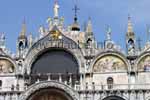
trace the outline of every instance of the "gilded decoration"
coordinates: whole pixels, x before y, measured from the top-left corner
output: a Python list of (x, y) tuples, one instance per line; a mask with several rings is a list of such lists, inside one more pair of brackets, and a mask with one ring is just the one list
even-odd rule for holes
[(144, 57), (142, 58), (144, 59), (141, 59), (138, 65), (138, 70), (141, 71), (150, 71), (150, 56), (146, 56)]
[(51, 38), (57, 40), (57, 39), (61, 39), (62, 37), (59, 31), (58, 30), (55, 30), (51, 31), (51, 35), (50, 33)]
[(14, 71), (14, 65), (9, 61), (4, 59), (0, 59), (0, 73), (13, 73)]
[(104, 72), (119, 71), (123, 71), (127, 70), (127, 66), (122, 59), (118, 58), (117, 56), (107, 55), (108, 56), (104, 56), (98, 59), (94, 65), (94, 69), (93, 67), (94, 72)]

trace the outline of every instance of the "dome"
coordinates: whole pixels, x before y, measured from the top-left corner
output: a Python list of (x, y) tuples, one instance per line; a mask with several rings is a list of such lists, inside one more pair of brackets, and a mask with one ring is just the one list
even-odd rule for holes
[(78, 23), (76, 22), (74, 22), (72, 26), (72, 31), (80, 31), (80, 27)]

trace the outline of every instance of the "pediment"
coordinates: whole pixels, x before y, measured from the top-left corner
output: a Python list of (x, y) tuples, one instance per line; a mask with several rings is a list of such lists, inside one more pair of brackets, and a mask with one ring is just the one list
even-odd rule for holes
[(72, 49), (79, 49), (79, 47), (77, 43), (71, 39), (67, 37), (60, 31), (59, 30), (55, 25), (50, 32), (49, 30), (49, 33), (44, 37), (39, 40), (30, 48), (29, 52), (34, 48), (38, 49), (42, 49), (52, 47), (58, 47)]

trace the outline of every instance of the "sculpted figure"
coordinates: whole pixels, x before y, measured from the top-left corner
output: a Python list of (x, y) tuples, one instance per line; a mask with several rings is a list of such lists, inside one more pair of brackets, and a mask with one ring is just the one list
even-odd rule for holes
[(54, 9), (54, 17), (58, 17), (59, 11), (59, 6), (57, 2), (55, 2)]
[(45, 28), (42, 26), (41, 25), (39, 29), (40, 37), (46, 36), (45, 35)]

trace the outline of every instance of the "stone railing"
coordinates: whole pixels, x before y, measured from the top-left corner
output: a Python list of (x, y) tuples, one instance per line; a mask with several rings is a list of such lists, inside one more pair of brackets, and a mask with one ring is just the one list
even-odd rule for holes
[[(100, 90), (98, 91), (109, 90), (133, 90), (131, 89), (136, 90), (150, 90), (150, 84), (121, 84), (105, 85), (93, 85), (95, 84), (91, 85), (85, 84), (81, 84), (78, 82), (74, 83), (74, 86), (73, 83), (71, 84), (66, 81), (62, 81), (56, 80), (54, 81), (58, 81), (67, 85), (73, 88), (78, 91), (82, 90), (83, 91), (90, 90), (88, 91), (93, 90), (97, 91)], [(28, 86), (23, 86), (25, 87), (19, 87), (19, 90), (18, 87), (4, 87), (0, 88), (0, 93), (9, 92), (22, 92), (28, 88)], [(35, 84), (41, 81), (35, 81), (37, 82), (33, 84)]]
[[(4, 92), (15, 93), (19, 93), (24, 91), (25, 89), (25, 87), (22, 87), (18, 86), (20, 87), (16, 86), (11, 86), (9, 87), (1, 87), (0, 89), (0, 93), (6, 93)], [(9, 83), (8, 82), (8, 84), (9, 84)]]
[(25, 78), (25, 83), (27, 86), (37, 83), (41, 81), (57, 81), (61, 83), (63, 83), (69, 85), (73, 87), (76, 85), (74, 84), (78, 84), (79, 86), (80, 80), (80, 75), (78, 74), (74, 74), (68, 73), (64, 74), (58, 73), (56, 74), (48, 73), (46, 74), (36, 74), (26, 75)]
[(68, 85), (76, 90), (120, 90), (118, 89), (124, 90), (139, 89), (150, 89), (150, 84), (108, 84), (110, 85), (106, 84), (103, 85), (99, 84), (95, 84), (94, 82), (90, 82), (90, 84), (85, 82), (84, 83), (83, 74), (73, 74), (69, 73), (65, 74), (53, 74), (47, 73), (49, 74), (33, 74), (29, 76), (26, 76), (25, 83), (26, 84), (25, 87), (28, 88), (28, 86), (32, 85), (33, 84), (37, 83), (41, 81), (55, 81)]
[(150, 84), (116, 84), (102, 85), (96, 85), (93, 83), (92, 85), (88, 85), (86, 82), (84, 85), (83, 83), (81, 87), (81, 85), (76, 85), (75, 89), (79, 91), (81, 90), (82, 91), (96, 91), (111, 90), (150, 90)]

